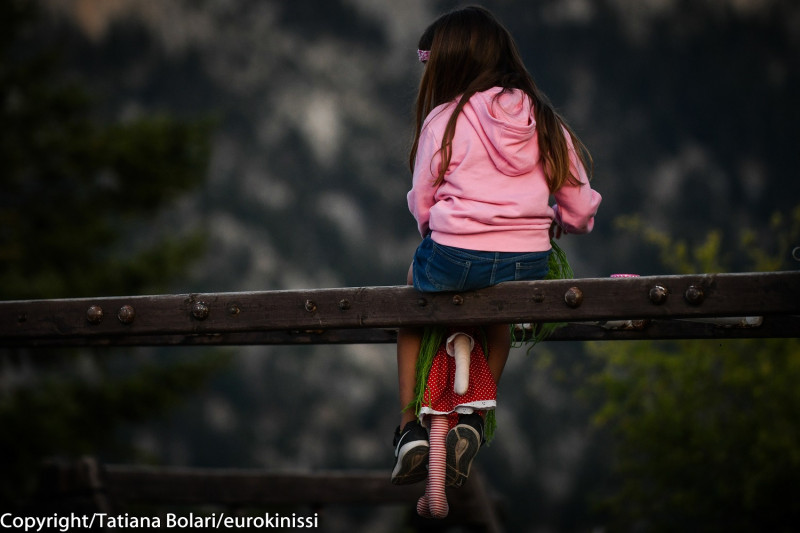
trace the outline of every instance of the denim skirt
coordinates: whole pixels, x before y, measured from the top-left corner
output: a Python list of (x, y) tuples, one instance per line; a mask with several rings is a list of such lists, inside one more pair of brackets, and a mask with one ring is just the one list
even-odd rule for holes
[(416, 289), (423, 292), (436, 292), (474, 290), (491, 286), (507, 281), (538, 280), (542, 279), (547, 275), (550, 250), (539, 252), (491, 252), (470, 250), (441, 245), (434, 242), (430, 236), (426, 236), (415, 252), (413, 263), (413, 282)]

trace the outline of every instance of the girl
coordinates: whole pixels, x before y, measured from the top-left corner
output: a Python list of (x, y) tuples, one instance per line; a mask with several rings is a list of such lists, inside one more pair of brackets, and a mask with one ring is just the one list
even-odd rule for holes
[[(585, 164), (591, 161), (588, 151), (539, 90), (523, 64), (512, 37), (490, 12), (480, 7), (467, 7), (442, 15), (428, 27), (419, 40), (418, 57), (425, 66), (417, 97), (415, 137), (408, 161), (414, 177), (407, 201), (423, 240), (416, 251), (407, 281), (420, 291), (458, 291), (473, 290), (512, 280), (536, 280), (546, 277), (551, 238), (566, 233), (590, 233), (601, 196), (590, 187)], [(424, 480), (427, 474), (428, 435), (408, 406), (413, 400), (422, 330), (407, 327), (398, 333), (397, 354), (400, 401), (403, 412), (394, 438), (396, 462), (391, 481), (397, 485)], [(483, 420), (476, 413), (461, 417), (446, 441), (458, 447), (457, 464), (447, 466), (465, 477), (483, 438)], [(485, 327), (489, 369), (495, 382), (499, 381), (510, 350), (509, 325), (498, 324)], [(549, 206), (551, 194), (556, 202)]]

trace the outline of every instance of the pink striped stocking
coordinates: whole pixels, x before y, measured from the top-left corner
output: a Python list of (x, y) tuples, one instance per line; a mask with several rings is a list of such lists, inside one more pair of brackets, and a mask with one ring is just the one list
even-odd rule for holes
[(445, 442), (449, 427), (448, 417), (444, 415), (430, 415), (430, 429), (429, 438), (430, 444), (427, 487), (424, 495), (418, 500), (417, 511), (419, 515), (429, 518), (443, 518), (447, 516), (449, 509), (445, 491), (446, 455)]

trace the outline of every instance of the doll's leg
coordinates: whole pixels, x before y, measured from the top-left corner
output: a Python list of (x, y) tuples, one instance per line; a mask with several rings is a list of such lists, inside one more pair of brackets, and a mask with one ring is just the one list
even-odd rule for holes
[(447, 415), (432, 415), (431, 419), (430, 440), (430, 453), (428, 471), (428, 480), (425, 494), (417, 502), (417, 512), (422, 516), (430, 518), (443, 518), (448, 515), (449, 507), (445, 492), (446, 454), (445, 447), (445, 441), (449, 425)]
[(510, 352), (511, 342), (509, 327), (507, 324), (491, 324), (485, 328), (487, 339), (488, 352), (487, 364), (496, 384), (498, 384)]

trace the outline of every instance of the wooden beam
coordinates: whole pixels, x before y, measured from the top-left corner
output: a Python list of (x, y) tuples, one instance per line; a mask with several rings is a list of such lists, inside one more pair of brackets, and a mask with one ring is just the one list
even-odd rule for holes
[[(88, 456), (76, 462), (53, 462), (46, 464), (41, 474), (40, 495), (64, 501), (77, 497), (93, 499), (101, 512), (119, 514), (131, 507), (137, 509), (164, 506), (182, 509), (217, 507), (232, 509), (306, 505), (316, 508), (328, 505), (402, 505), (414, 510), (417, 499), (425, 492), (425, 483), (400, 486), (391, 485), (389, 471), (355, 471), (277, 472), (259, 469), (223, 469), (139, 466), (135, 465), (105, 465)], [(486, 480), (474, 466), (470, 478), (460, 489), (446, 489), (451, 511), (447, 520), (434, 521), (418, 519), (427, 524), (468, 526), (492, 533), (501, 531), (496, 502), (490, 496)], [(324, 519), (320, 517), (320, 526), (324, 527)]]
[(740, 316), (800, 315), (800, 271), (766, 273), (681, 275), (631, 278), (598, 278), (507, 283), (473, 292), (424, 294), (405, 286), (143, 296), (0, 302), (0, 340), (5, 344), (48, 339), (109, 339), (139, 336), (157, 338), (226, 335), (260, 332), (305, 332), (369, 328), (374, 329), (441, 324), (477, 325), (491, 323), (564, 322)]
[[(241, 346), (274, 345), (361, 344), (394, 344), (397, 339), (397, 328), (361, 328), (353, 329), (236, 332), (232, 333), (145, 335), (130, 335), (58, 338), (54, 337), (0, 338), (0, 347), (27, 348), (142, 346)], [(566, 323), (543, 341), (600, 341), (695, 339), (788, 338), (800, 337), (800, 316), (786, 315), (772, 315), (758, 318), (758, 322), (751, 325), (716, 323), (711, 318), (707, 323), (689, 319), (655, 319), (624, 321)], [(531, 330), (518, 330), (518, 340), (531, 338)]]
[(156, 468), (128, 465), (104, 465), (104, 484), (113, 500), (130, 504), (148, 504), (250, 506), (283, 505), (305, 503), (314, 505), (325, 504), (364, 504), (369, 505), (411, 502), (423, 494), (425, 485), (397, 486), (391, 485), (388, 472), (339, 471), (319, 472), (273, 472), (260, 470), (234, 469), (211, 469), (164, 467)]

